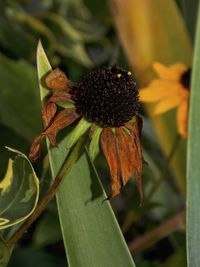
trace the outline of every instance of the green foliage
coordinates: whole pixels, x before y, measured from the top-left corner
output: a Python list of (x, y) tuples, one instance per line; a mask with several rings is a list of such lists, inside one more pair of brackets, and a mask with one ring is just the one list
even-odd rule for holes
[(200, 62), (200, 10), (199, 8), (198, 13), (197, 33), (196, 37), (194, 57), (192, 73), (191, 97), (189, 125), (188, 155), (187, 157), (188, 161), (187, 170), (187, 243), (188, 267), (195, 267), (199, 266), (200, 258), (199, 250), (198, 248), (200, 240), (200, 229), (199, 225), (200, 217), (198, 199), (199, 199), (200, 185), (199, 177), (200, 169), (199, 159), (200, 147), (199, 139), (200, 133), (199, 117), (200, 111), (199, 101), (200, 97), (200, 90), (199, 92), (200, 84), (200, 78), (199, 74)]
[(0, 229), (10, 227), (23, 221), (30, 216), (30, 215), (34, 210), (37, 204), (39, 195), (39, 182), (37, 177), (30, 162), (26, 156), (22, 153), (16, 150), (9, 148), (9, 150), (17, 154), (13, 162), (10, 158), (8, 165), (7, 171), (5, 177), (1, 180), (0, 185), (0, 204), (1, 202), (0, 211)]
[[(78, 267), (85, 266), (91, 267), (96, 266), (134, 266), (133, 262), (125, 243), (110, 205), (106, 200), (106, 196), (101, 185), (96, 171), (94, 167), (91, 163), (86, 153), (84, 152), (69, 174), (64, 177), (64, 180), (57, 193), (57, 201), (60, 220), (62, 232), (68, 260), (70, 266)], [(69, 137), (67, 136), (59, 143), (58, 148), (48, 148), (52, 173), (53, 177), (55, 177), (62, 165), (67, 153), (66, 149)], [(40, 43), (39, 42), (37, 53), (39, 82), (51, 69), (50, 64)], [(46, 93), (46, 89), (40, 84), (41, 100)]]
[[(131, 22), (123, 27), (123, 32), (135, 30), (135, 36), (128, 41), (129, 53), (127, 58), (121, 45), (127, 40), (121, 37), (121, 44), (118, 37), (119, 29), (115, 28), (114, 18), (109, 5), (111, 1), (73, 0), (69, 1), (47, 0), (10, 0), (0, 2), (0, 151), (0, 178), (6, 173), (7, 162), (12, 152), (5, 150), (5, 146), (14, 147), (26, 154), (34, 137), (42, 132), (41, 114), (35, 57), (38, 40), (41, 39), (53, 67), (60, 67), (72, 82), (80, 81), (83, 75), (92, 69), (115, 62), (129, 70), (128, 61), (134, 66), (133, 73), (136, 77), (138, 86), (143, 86), (153, 77), (151, 67), (154, 60), (169, 64), (183, 62), (190, 66), (192, 61), (192, 48), (190, 38), (194, 41), (199, 0), (174, 0), (112, 1), (113, 2), (129, 3), (125, 17), (131, 12)], [(96, 171), (90, 159), (96, 158), (95, 165), (106, 188), (109, 184), (108, 169), (98, 144), (101, 129), (97, 128), (89, 148), (89, 152), (84, 152), (64, 181), (57, 195), (60, 223), (58, 217), (57, 205), (55, 201), (49, 205), (45, 214), (38, 219), (13, 249), (12, 254), (6, 242), (23, 222), (17, 223), (30, 214), (35, 207), (38, 191), (32, 168), (25, 155), (20, 152), (10, 165), (15, 173), (10, 189), (4, 195), (6, 180), (0, 180), (0, 211), (9, 206), (6, 213), (2, 213), (0, 217), (6, 217), (15, 225), (1, 230), (0, 249), (0, 266), (18, 267), (24, 266), (31, 267), (36, 265), (52, 267), (67, 267), (65, 253), (71, 266), (101, 266), (134, 266), (108, 201), (104, 201), (106, 197)], [(187, 189), (185, 184), (186, 150), (186, 142), (182, 140), (175, 153), (173, 160), (168, 162), (168, 156), (174, 145), (176, 130), (175, 112), (171, 111), (167, 114), (154, 117), (151, 107), (147, 112), (141, 108), (143, 120), (142, 143), (145, 163), (143, 169), (143, 184), (146, 197), (144, 205), (140, 208), (133, 180), (128, 183), (119, 197), (110, 201), (128, 244), (137, 241), (138, 254), (132, 251), (137, 267), (186, 267), (185, 233), (170, 232), (158, 243), (147, 246), (145, 250), (140, 248), (140, 242), (145, 242), (143, 238), (145, 234), (149, 234), (185, 206), (185, 187), (187, 191), (187, 251), (189, 267), (199, 267), (199, 245), (200, 241), (198, 200), (200, 191), (198, 154), (200, 150), (199, 143), (200, 132), (198, 118), (200, 113), (199, 106), (199, 74), (199, 37), (200, 25), (196, 30), (195, 56), (193, 56), (192, 79), (187, 165)], [(58, 134), (58, 148), (49, 147), (50, 163), (47, 159), (46, 150), (42, 148), (42, 157), (33, 165), (40, 180), (40, 198), (41, 200), (52, 182), (51, 173), (55, 176), (68, 153), (67, 147), (72, 127)], [(31, 202), (19, 203), (24, 197), (26, 191), (28, 196), (32, 191), (36, 192)], [(52, 69), (44, 53), (41, 61), (47, 63), (41, 76)], [(161, 177), (162, 181), (149, 199), (149, 194)], [(42, 101), (49, 91), (42, 87)], [(27, 177), (27, 173), (31, 173), (32, 185)], [(61, 107), (70, 107), (63, 103)], [(140, 4), (142, 9), (137, 9)], [(25, 169), (21, 168), (24, 163)]]

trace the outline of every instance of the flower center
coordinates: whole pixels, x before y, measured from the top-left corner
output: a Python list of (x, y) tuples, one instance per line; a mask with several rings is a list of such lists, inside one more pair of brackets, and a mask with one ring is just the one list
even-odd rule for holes
[(138, 113), (139, 107), (138, 96), (138, 92), (135, 81), (131, 73), (124, 70), (116, 66), (110, 67), (104, 67), (96, 71), (90, 73), (84, 76), (74, 92), (74, 97), (77, 109), (78, 112), (88, 120), (96, 123), (102, 127), (118, 127), (122, 126)]
[(189, 90), (190, 85), (191, 73), (191, 68), (187, 68), (189, 69), (185, 71), (182, 75), (180, 79), (181, 84), (182, 84), (185, 89)]

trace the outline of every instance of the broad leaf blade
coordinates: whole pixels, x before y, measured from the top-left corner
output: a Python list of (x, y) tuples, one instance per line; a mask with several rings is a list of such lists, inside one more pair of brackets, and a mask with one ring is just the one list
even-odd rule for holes
[(37, 177), (30, 162), (26, 156), (22, 153), (16, 150), (8, 148), (9, 150), (17, 154), (14, 160), (9, 160), (8, 168), (5, 176), (0, 183), (0, 230), (14, 225), (19, 223), (23, 221), (30, 216), (36, 207), (38, 201), (39, 191), (39, 182)]
[[(109, 267), (113, 266), (118, 267), (124, 266), (129, 267), (135, 266), (127, 247), (112, 210), (109, 202), (105, 201), (106, 197), (100, 182), (98, 176), (87, 155), (84, 153), (73, 167), (71, 172), (64, 179), (57, 193), (57, 200), (60, 220), (69, 266), (74, 267), (100, 267), (104, 266)], [(63, 163), (67, 153), (66, 149), (69, 137), (67, 136), (59, 143), (58, 148), (52, 148), (48, 150), (53, 177), (55, 177)], [(39, 79), (40, 81), (51, 69), (50, 65), (41, 45), (39, 43), (37, 56)], [(42, 99), (46, 92), (40, 83), (41, 95)]]
[(200, 184), (200, 165), (199, 161), (200, 147), (200, 126), (199, 121), (200, 111), (200, 107), (199, 103), (200, 99), (200, 74), (199, 76), (200, 68), (200, 8), (199, 6), (198, 17), (198, 21), (196, 35), (195, 50), (193, 64), (192, 73), (191, 100), (190, 105), (189, 128), (188, 151), (187, 161), (188, 159), (187, 172), (187, 243), (188, 265), (190, 267), (199, 267), (200, 261), (199, 245), (200, 243), (200, 213), (199, 206)]
[(39, 105), (37, 101), (39, 95), (35, 89), (37, 88), (36, 77), (37, 77), (33, 67), (28, 63), (22, 60), (15, 61), (10, 59), (6, 57), (0, 53), (0, 79), (1, 83), (0, 98), (0, 122), (13, 130), (18, 134), (26, 140), (30, 142), (40, 130), (41, 126), (39, 110)]

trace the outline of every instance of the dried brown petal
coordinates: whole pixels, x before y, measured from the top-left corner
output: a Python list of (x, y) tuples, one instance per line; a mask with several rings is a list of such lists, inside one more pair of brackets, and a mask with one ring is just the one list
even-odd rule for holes
[(58, 68), (56, 68), (46, 77), (45, 82), (50, 89), (55, 90), (67, 90), (68, 88), (68, 80), (64, 72), (62, 71)]
[(78, 119), (80, 115), (77, 113), (75, 108), (70, 108), (68, 109), (64, 109), (57, 114), (49, 126), (42, 134), (45, 135), (50, 135), (48, 134), (56, 135), (56, 133), (67, 126), (71, 124), (77, 119)]
[(57, 110), (56, 104), (52, 102), (47, 102), (44, 106), (42, 110), (42, 118), (46, 127), (47, 127), (55, 115)]
[(40, 156), (41, 150), (41, 144), (40, 144), (42, 140), (45, 137), (42, 135), (40, 135), (36, 137), (32, 143), (29, 154), (29, 158), (33, 161), (34, 161)]
[(132, 175), (133, 175), (134, 171), (135, 170), (138, 163), (137, 162), (137, 158), (135, 154), (136, 152), (135, 146), (134, 142), (133, 137), (130, 133), (128, 133), (121, 127), (116, 129), (116, 135), (118, 143), (118, 148), (121, 171), (121, 176), (123, 185), (125, 185), (129, 180)]
[(42, 110), (42, 117), (46, 127), (48, 126), (54, 117), (55, 115), (57, 110), (56, 103), (63, 102), (73, 102), (71, 98), (71, 95), (65, 91), (55, 91), (50, 97), (45, 104)]
[(141, 141), (140, 139), (141, 135), (142, 123), (142, 119), (138, 116), (136, 117), (136, 121), (137, 122), (133, 123), (126, 124), (126, 128), (130, 130), (134, 143), (134, 155), (135, 159), (133, 163), (135, 164), (133, 166), (134, 170), (134, 174), (136, 178), (136, 185), (140, 195), (141, 203), (143, 202), (144, 195), (142, 185), (142, 179), (141, 181), (142, 173), (143, 159), (142, 152)]
[(55, 91), (49, 99), (49, 101), (56, 103), (63, 102), (69, 102), (74, 103), (74, 101), (72, 99), (71, 93), (70, 95), (67, 91)]
[(120, 172), (120, 167), (117, 152), (117, 148), (116, 139), (114, 134), (110, 128), (104, 128), (101, 134), (101, 145), (108, 164), (109, 166), (111, 177), (111, 197), (114, 197), (120, 193), (121, 185), (119, 178)]
[(58, 113), (54, 118), (50, 125), (46, 128), (42, 134), (35, 138), (31, 146), (29, 157), (31, 160), (35, 160), (40, 156), (40, 152), (41, 148), (40, 144), (42, 140), (45, 136), (49, 138), (49, 140), (54, 147), (56, 144), (56, 136), (57, 132), (69, 125), (73, 123), (74, 121), (78, 119), (80, 115), (76, 112), (75, 108), (71, 108), (73, 109), (65, 109)]

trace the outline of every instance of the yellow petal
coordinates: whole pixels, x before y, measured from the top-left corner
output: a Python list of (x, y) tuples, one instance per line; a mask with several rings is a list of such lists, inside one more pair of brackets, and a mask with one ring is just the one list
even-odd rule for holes
[(150, 83), (148, 87), (144, 88), (143, 88), (139, 91), (140, 93), (140, 101), (145, 102), (156, 102), (163, 99), (164, 98), (173, 97), (173, 96), (181, 93), (182, 92), (182, 88), (179, 83), (172, 81), (168, 81), (159, 79), (155, 79)]
[(188, 113), (188, 99), (184, 99), (186, 100), (182, 101), (177, 110), (177, 125), (179, 134), (185, 139), (186, 137), (187, 139), (187, 129)]
[(175, 64), (174, 64), (169, 67), (170, 71), (171, 71), (177, 74), (178, 77), (180, 78), (182, 74), (188, 70), (188, 67), (185, 65), (181, 63), (177, 63)]
[(157, 104), (154, 112), (156, 113), (154, 114), (160, 114), (170, 110), (171, 109), (172, 109), (178, 106), (182, 100), (183, 99), (178, 96), (172, 96), (174, 97), (170, 97), (165, 99), (161, 101)]
[(160, 91), (158, 88), (154, 88), (148, 87), (150, 88), (144, 88), (139, 91), (140, 101), (145, 102), (156, 102), (162, 99), (166, 96), (166, 90), (163, 90), (161, 87)]
[(178, 67), (174, 67), (174, 65), (171, 67), (166, 66), (158, 62), (156, 62), (153, 64), (153, 68), (156, 73), (157, 74), (159, 78), (167, 80), (178, 81), (180, 80), (180, 71), (177, 71)]

